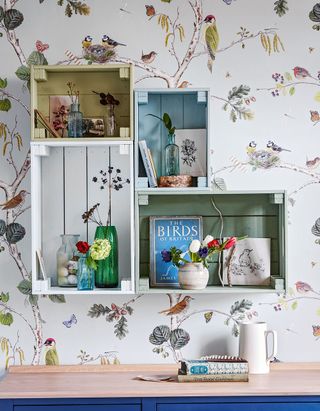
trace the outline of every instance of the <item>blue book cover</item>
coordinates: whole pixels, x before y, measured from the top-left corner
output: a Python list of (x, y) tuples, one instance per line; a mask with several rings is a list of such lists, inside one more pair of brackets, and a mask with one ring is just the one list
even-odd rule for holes
[(185, 259), (189, 260), (188, 248), (191, 241), (197, 239), (202, 241), (202, 217), (198, 216), (181, 216), (171, 217), (150, 217), (150, 285), (156, 287), (178, 287), (178, 268), (171, 263), (164, 262), (162, 258), (161, 251), (168, 250), (173, 246), (181, 250)]

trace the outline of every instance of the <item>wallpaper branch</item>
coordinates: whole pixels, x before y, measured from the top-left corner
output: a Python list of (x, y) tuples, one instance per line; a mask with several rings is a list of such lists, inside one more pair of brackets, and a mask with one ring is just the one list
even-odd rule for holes
[[(67, 363), (92, 363), (177, 361), (182, 357), (213, 353), (205, 351), (206, 346), (222, 339), (228, 344), (235, 344), (240, 322), (258, 317), (281, 332), (286, 330), (288, 321), (296, 323), (294, 332), (288, 337), (282, 333), (283, 345), (290, 344), (290, 350), (280, 348), (279, 357), (285, 360), (296, 360), (301, 342), (298, 334), (304, 334), (306, 350), (298, 355), (299, 359), (315, 360), (319, 359), (320, 307), (318, 293), (320, 217), (315, 199), (318, 194), (320, 178), (320, 158), (317, 125), (320, 120), (318, 27), (320, 22), (319, 7), (315, 0), (308, 0), (302, 4), (269, 0), (262, 3), (248, 0), (189, 0), (157, 0), (147, 6), (135, 0), (131, 1), (128, 14), (126, 3), (113, 1), (107, 6), (97, 0), (74, 2), (60, 0), (56, 2), (17, 0), (3, 0), (0, 10), (0, 48), (3, 59), (0, 76), (0, 138), (2, 153), (0, 168), (1, 209), (0, 214), (0, 262), (6, 269), (0, 271), (0, 363), (2, 368), (27, 361), (35, 365), (43, 362), (43, 339), (55, 337), (60, 356)], [(40, 298), (31, 294), (30, 268), (29, 193), (27, 183), (30, 167), (30, 156), (28, 136), (29, 125), (24, 116), (31, 113), (27, 102), (31, 65), (53, 64), (60, 58), (59, 64), (80, 64), (131, 63), (143, 73), (134, 81), (143, 85), (144, 81), (162, 80), (164, 87), (211, 87), (215, 104), (212, 119), (213, 124), (214, 166), (212, 181), (223, 178), (229, 189), (263, 189), (268, 186), (286, 188), (290, 194), (289, 260), (291, 289), (285, 296), (251, 295), (218, 296), (169, 294), (161, 296), (107, 297), (69, 298), (66, 304), (63, 295)], [(98, 37), (107, 34), (126, 45), (107, 53), (98, 40), (85, 48), (82, 39), (91, 34)], [(299, 132), (292, 126), (282, 127), (283, 116), (291, 116), (299, 121)], [(300, 23), (299, 40), (295, 45), (296, 27), (293, 18)], [(297, 249), (296, 239), (302, 237), (305, 250)], [(68, 49), (64, 58), (62, 49), (68, 32)], [(55, 317), (51, 316), (52, 303), (64, 303), (55, 305)], [(108, 14), (121, 17), (109, 20), (105, 29)], [(10, 202), (17, 205), (12, 208), (4, 207)]]

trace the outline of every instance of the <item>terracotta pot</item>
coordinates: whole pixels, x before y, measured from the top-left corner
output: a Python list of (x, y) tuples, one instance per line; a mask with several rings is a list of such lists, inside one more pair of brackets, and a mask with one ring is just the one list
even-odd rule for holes
[(185, 264), (179, 268), (178, 275), (178, 280), (180, 285), (182, 289), (196, 290), (200, 290), (206, 288), (209, 278), (209, 273), (207, 268), (201, 263), (194, 263), (190, 262)]

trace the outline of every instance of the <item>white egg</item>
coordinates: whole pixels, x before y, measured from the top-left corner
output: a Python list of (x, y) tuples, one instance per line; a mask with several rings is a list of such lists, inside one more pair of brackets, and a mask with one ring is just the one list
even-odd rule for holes
[(76, 285), (77, 283), (77, 276), (75, 275), (69, 275), (67, 278), (69, 284)]
[(67, 268), (63, 267), (60, 267), (58, 271), (58, 277), (67, 277), (69, 274)]

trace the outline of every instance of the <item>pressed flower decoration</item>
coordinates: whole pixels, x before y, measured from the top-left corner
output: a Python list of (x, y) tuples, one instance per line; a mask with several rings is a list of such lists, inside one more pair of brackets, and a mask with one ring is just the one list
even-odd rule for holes
[[(100, 190), (107, 189), (109, 194), (108, 198), (109, 202), (108, 207), (108, 213), (107, 217), (106, 226), (111, 225), (111, 210), (112, 190), (119, 191), (124, 188), (125, 185), (130, 184), (130, 178), (124, 178), (121, 174), (121, 170), (118, 168), (115, 169), (113, 166), (109, 166), (107, 170), (100, 170), (99, 175), (92, 178), (92, 182), (100, 184)], [(104, 225), (101, 218), (99, 214), (99, 209), (100, 203), (97, 203), (88, 210), (83, 213), (82, 218), (84, 223), (93, 222), (100, 226)]]
[(189, 248), (187, 252), (190, 258), (189, 262), (185, 257), (185, 254), (179, 249), (175, 247), (171, 247), (170, 250), (163, 250), (161, 253), (163, 261), (168, 262), (172, 262), (175, 266), (180, 267), (184, 263), (193, 262), (197, 263), (201, 263), (208, 268), (208, 264), (210, 257), (214, 254), (218, 254), (224, 250), (229, 249), (235, 245), (237, 241), (238, 241), (243, 239), (247, 237), (231, 237), (223, 241), (216, 239), (210, 235), (207, 235), (201, 243), (199, 240), (194, 240), (190, 243)]
[(97, 270), (97, 265), (96, 261), (102, 260), (108, 257), (110, 253), (111, 249), (111, 245), (108, 239), (96, 239), (91, 246), (87, 242), (83, 241), (79, 241), (76, 245), (78, 252), (86, 256), (86, 263), (88, 267)]

